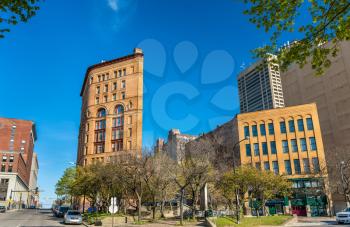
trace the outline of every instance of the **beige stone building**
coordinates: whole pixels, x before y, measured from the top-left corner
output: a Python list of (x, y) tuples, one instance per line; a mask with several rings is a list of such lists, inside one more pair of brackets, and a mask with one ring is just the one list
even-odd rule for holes
[[(331, 59), (332, 63), (331, 67), (321, 76), (315, 76), (313, 71), (310, 65), (306, 65), (300, 69), (298, 65), (294, 65), (281, 75), (286, 106), (290, 106), (313, 102), (317, 103), (318, 110), (323, 137), (323, 141), (325, 149), (325, 153), (330, 176), (330, 183), (334, 186), (339, 180), (339, 171), (337, 171), (336, 166), (342, 160), (350, 158), (349, 150), (350, 146), (350, 57), (350, 41), (341, 43), (339, 52), (337, 57)], [(346, 206), (343, 196), (333, 194), (335, 211), (338, 211)]]
[[(328, 178), (326, 169), (324, 168), (325, 162), (325, 158), (321, 131), (316, 104), (312, 103), (303, 105), (239, 114), (233, 119), (210, 132), (201, 136), (195, 141), (202, 140), (211, 141), (215, 149), (214, 164), (221, 169), (229, 168), (233, 166), (246, 165), (251, 165), (263, 171), (272, 171), (276, 174), (281, 174), (293, 182), (294, 193), (289, 199), (288, 205), (283, 199), (268, 202), (271, 212), (283, 212), (283, 205), (286, 207), (284, 211), (289, 210), (293, 213), (299, 215), (310, 215), (317, 216), (326, 215), (332, 204), (327, 202), (327, 195), (331, 199), (328, 187)], [(190, 146), (191, 142), (186, 146)], [(317, 191), (322, 193), (314, 193)]]
[(85, 165), (97, 162), (108, 162), (114, 156), (121, 154), (141, 155), (142, 143), (142, 121), (143, 99), (143, 54), (141, 49), (136, 48), (133, 54), (122, 57), (90, 66), (87, 70), (81, 92), (82, 102), (77, 161), (78, 165)]

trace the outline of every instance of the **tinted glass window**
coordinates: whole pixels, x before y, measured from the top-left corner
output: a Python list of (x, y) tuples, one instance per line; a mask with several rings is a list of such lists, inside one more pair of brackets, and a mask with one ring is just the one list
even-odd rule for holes
[(280, 122), (280, 129), (281, 133), (286, 133), (286, 126), (285, 122)]
[(313, 124), (312, 118), (308, 118), (306, 119), (307, 123), (307, 129), (309, 130), (313, 130), (314, 129)]
[(270, 135), (274, 135), (274, 127), (273, 123), (268, 123), (269, 136)]
[(298, 127), (298, 131), (302, 132), (303, 130), (304, 132), (304, 126), (303, 119), (298, 119), (297, 121)]
[(288, 121), (289, 127), (289, 132), (295, 132), (295, 127), (294, 120), (290, 120)]
[(265, 134), (266, 136), (266, 131), (265, 124), (260, 124), (260, 134), (264, 136)]
[(256, 137), (258, 136), (257, 129), (257, 125), (253, 125), (252, 128), (252, 134), (255, 138)]

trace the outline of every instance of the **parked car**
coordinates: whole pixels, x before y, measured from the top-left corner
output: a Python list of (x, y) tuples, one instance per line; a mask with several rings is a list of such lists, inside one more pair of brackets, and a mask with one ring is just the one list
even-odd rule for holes
[(5, 213), (6, 211), (6, 207), (1, 205), (0, 208), (0, 213)]
[(52, 208), (52, 212), (54, 216), (57, 216), (59, 207), (58, 205), (54, 205)]
[(70, 211), (70, 207), (66, 206), (60, 206), (59, 208), (56, 216), (59, 217), (64, 217), (64, 216), (68, 211), (69, 209)]
[(345, 209), (341, 212), (336, 213), (336, 220), (338, 224), (341, 224), (350, 223), (350, 208), (347, 208)]
[(66, 214), (64, 216), (64, 224), (82, 224), (82, 216), (80, 212), (75, 210), (68, 210)]

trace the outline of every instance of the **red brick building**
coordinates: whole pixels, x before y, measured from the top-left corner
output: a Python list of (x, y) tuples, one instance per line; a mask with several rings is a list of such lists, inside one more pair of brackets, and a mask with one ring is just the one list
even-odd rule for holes
[[(29, 186), (31, 171), (34, 145), (36, 138), (35, 122), (24, 120), (5, 118), (0, 118), (0, 204), (4, 204), (13, 206), (21, 204), (28, 204), (29, 196), (29, 191), (32, 190)], [(28, 190), (28, 193), (23, 192)]]

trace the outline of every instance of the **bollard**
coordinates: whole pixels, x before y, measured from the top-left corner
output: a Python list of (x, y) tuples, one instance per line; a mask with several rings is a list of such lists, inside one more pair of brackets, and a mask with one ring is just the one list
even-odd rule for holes
[(125, 223), (128, 223), (127, 217), (125, 217)]

